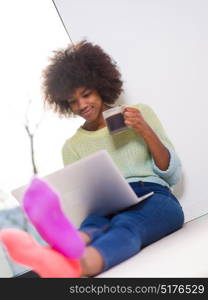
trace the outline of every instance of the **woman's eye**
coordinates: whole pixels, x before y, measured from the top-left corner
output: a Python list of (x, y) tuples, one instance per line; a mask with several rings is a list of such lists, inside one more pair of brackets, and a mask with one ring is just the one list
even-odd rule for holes
[(83, 95), (85, 98), (89, 96), (90, 94), (90, 92), (87, 93)]

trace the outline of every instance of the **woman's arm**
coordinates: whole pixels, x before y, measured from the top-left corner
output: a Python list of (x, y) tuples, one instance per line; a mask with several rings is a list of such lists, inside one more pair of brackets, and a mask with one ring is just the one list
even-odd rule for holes
[(170, 162), (170, 154), (168, 150), (163, 144), (158, 137), (154, 131), (149, 127), (149, 130), (145, 131), (142, 136), (147, 145), (152, 156), (154, 160), (156, 165), (160, 170), (167, 170)]
[(170, 154), (168, 150), (163, 144), (160, 140), (157, 135), (149, 125), (144, 119), (139, 109), (131, 107), (125, 107), (124, 110), (124, 116), (126, 125), (132, 127), (133, 130), (141, 136), (142, 136), (147, 145), (150, 152), (154, 160), (156, 165), (160, 170), (167, 170), (170, 162)]

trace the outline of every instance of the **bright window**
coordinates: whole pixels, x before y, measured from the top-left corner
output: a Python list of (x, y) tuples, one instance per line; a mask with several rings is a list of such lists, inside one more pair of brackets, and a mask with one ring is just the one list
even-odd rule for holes
[[(1, 89), (0, 124), (0, 136), (1, 140), (0, 153), (0, 190), (4, 190), (8, 191), (28, 182), (32, 175), (32, 168), (30, 152), (30, 141), (24, 128), (25, 114), (29, 99), (33, 100), (28, 115), (30, 120), (31, 126), (39, 121), (42, 112), (43, 96), (41, 95), (40, 82), (41, 71), (47, 64), (48, 57), (53, 54), (53, 50), (67, 46), (71, 42), (63, 26), (53, 3), (51, 0), (39, 0), (33, 1), (21, 0), (19, 1), (4, 1), (0, 3), (1, 41), (0, 71)], [(62, 167), (61, 148), (66, 138), (70, 137), (75, 131), (81, 121), (80, 119), (69, 120), (60, 118), (52, 112), (47, 112), (44, 117), (34, 138), (35, 154), (36, 162), (40, 175), (45, 175)]]

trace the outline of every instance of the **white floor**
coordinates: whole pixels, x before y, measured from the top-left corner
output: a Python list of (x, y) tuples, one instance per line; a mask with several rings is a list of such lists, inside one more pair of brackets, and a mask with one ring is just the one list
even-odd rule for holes
[(137, 255), (101, 274), (96, 277), (144, 277), (208, 277), (208, 214), (205, 215), (184, 224), (183, 228), (152, 244), (142, 249)]
[[(96, 277), (139, 277), (143, 278), (148, 277), (208, 277), (208, 214), (205, 215), (184, 224), (183, 228), (152, 244), (142, 249), (137, 255), (101, 274)], [(0, 247), (0, 278), (5, 277), (11, 277), (12, 275), (11, 270), (6, 260), (3, 257), (2, 250)]]

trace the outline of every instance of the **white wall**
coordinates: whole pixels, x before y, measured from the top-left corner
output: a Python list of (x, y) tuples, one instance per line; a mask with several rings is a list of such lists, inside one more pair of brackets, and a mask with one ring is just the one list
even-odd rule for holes
[(204, 0), (108, 0), (104, 1), (88, 0), (54, 0), (73, 42), (86, 38), (90, 41), (98, 44), (116, 60), (123, 75), (125, 91), (121, 98), (122, 102), (131, 104), (141, 102), (151, 105), (161, 120), (183, 163), (184, 171), (183, 181), (176, 187), (175, 192), (184, 208), (186, 221), (190, 220), (208, 212), (208, 188), (206, 190), (208, 165), (208, 145), (207, 136), (208, 124), (207, 120), (208, 106), (207, 102), (208, 96), (207, 82), (208, 76), (208, 20), (207, 16), (208, 6), (208, 1)]

